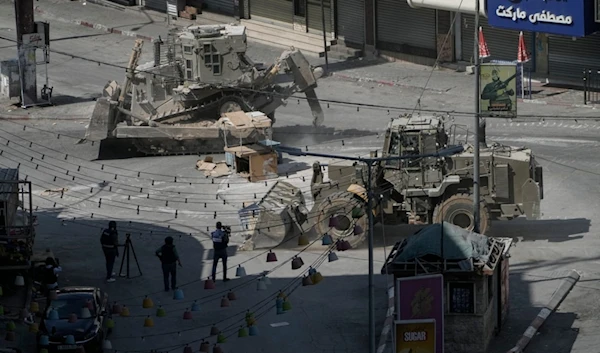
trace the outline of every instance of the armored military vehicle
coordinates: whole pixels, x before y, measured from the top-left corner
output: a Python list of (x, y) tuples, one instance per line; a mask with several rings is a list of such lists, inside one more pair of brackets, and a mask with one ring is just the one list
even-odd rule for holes
[[(154, 43), (154, 61), (138, 66), (143, 44), (141, 40), (136, 41), (128, 66), (124, 83), (120, 85), (114, 81), (109, 82), (103, 91), (103, 97), (97, 100), (84, 140), (101, 141), (101, 149), (112, 141), (120, 140), (129, 142), (144, 154), (158, 154), (203, 153), (220, 152), (227, 142), (227, 133), (218, 127), (217, 121), (227, 112), (262, 112), (274, 122), (274, 112), (293, 94), (299, 92), (304, 93), (313, 113), (313, 125), (319, 125), (323, 120), (323, 113), (314, 90), (323, 73), (320, 68), (313, 68), (299, 50), (292, 48), (282, 53), (276, 62), (269, 67), (256, 64), (246, 55), (247, 43), (245, 25), (201, 25), (170, 32), (165, 43), (158, 41)], [(248, 131), (250, 142), (270, 137), (265, 134), (254, 134)], [(246, 143), (243, 139), (237, 143)], [(287, 84), (277, 83), (291, 81)]]
[[(384, 222), (393, 221), (407, 223), (440, 223), (444, 221), (472, 230), (473, 224), (472, 174), (474, 157), (472, 144), (466, 144), (463, 152), (444, 158), (419, 158), (382, 162), (373, 168), (373, 182), (376, 208), (372, 211), (378, 215), (384, 213)], [(540, 215), (540, 202), (543, 197), (542, 167), (537, 163), (530, 149), (496, 144), (488, 145), (484, 143), (480, 148), (481, 167), (480, 172), (480, 234), (486, 234), (492, 220), (510, 220), (523, 215), (530, 219), (537, 219)], [(312, 195), (316, 205), (308, 218), (315, 218), (317, 234), (329, 233), (335, 239), (343, 238), (355, 246), (365, 239), (368, 226), (366, 210), (366, 166), (359, 164), (344, 164), (333, 160), (327, 167), (328, 181), (325, 180), (322, 166), (318, 162), (313, 166)], [(445, 128), (445, 118), (440, 116), (422, 117), (408, 115), (391, 120), (388, 126), (382, 151), (383, 157), (432, 154), (449, 146), (449, 136)]]

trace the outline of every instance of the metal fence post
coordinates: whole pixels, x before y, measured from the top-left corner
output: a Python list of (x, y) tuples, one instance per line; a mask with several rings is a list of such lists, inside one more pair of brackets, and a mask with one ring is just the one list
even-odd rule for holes
[(583, 100), (584, 100), (583, 104), (586, 105), (587, 103), (587, 77), (586, 75), (587, 71), (585, 68), (583, 71), (583, 78), (582, 76), (583, 82)]

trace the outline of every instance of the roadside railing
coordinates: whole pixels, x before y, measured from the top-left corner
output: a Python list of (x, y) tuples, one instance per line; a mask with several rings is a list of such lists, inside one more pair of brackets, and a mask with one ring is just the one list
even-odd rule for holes
[(584, 95), (583, 93), (584, 101), (584, 105), (590, 104), (594, 104), (600, 102), (600, 70), (594, 69), (583, 69), (583, 87)]

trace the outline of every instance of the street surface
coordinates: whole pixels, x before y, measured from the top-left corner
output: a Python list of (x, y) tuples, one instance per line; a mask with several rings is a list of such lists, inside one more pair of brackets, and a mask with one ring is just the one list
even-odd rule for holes
[[(131, 308), (130, 318), (116, 318), (116, 328), (111, 342), (118, 352), (162, 351), (179, 352), (189, 342), (195, 351), (214, 323), (231, 336), (221, 345), (225, 352), (365, 352), (368, 347), (367, 295), (367, 250), (362, 248), (339, 254), (340, 260), (318, 267), (325, 279), (317, 286), (296, 288), (301, 269), (293, 272), (286, 261), (303, 249), (294, 240), (275, 250), (279, 262), (266, 264), (264, 251), (231, 251), (228, 266), (231, 283), (218, 282), (215, 291), (204, 290), (201, 280), (209, 276), (212, 259), (211, 244), (207, 236), (217, 220), (234, 227), (233, 246), (244, 242), (236, 211), (268, 190), (264, 183), (248, 184), (235, 175), (212, 180), (194, 169), (198, 156), (158, 157), (97, 161), (98, 144), (75, 144), (82, 137), (96, 97), (109, 79), (122, 80), (125, 70), (111, 65), (126, 66), (134, 39), (50, 19), (53, 54), (47, 70), (54, 90), (55, 107), (22, 110), (0, 101), (3, 113), (15, 119), (30, 114), (27, 120), (3, 120), (0, 126), (0, 167), (20, 167), (21, 174), (33, 182), (39, 219), (37, 247), (53, 249), (66, 272), (59, 279), (61, 285), (93, 285), (106, 289), (112, 299)], [(596, 110), (584, 107), (519, 102), (519, 120), (488, 119), (488, 142), (531, 147), (544, 169), (543, 218), (538, 221), (517, 220), (493, 225), (489, 235), (514, 237), (516, 244), (511, 250), (510, 319), (489, 350), (494, 353), (510, 350), (571, 268), (581, 272), (582, 278), (557, 312), (550, 317), (526, 352), (594, 352), (600, 341), (597, 331), (600, 321), (600, 261), (598, 231), (600, 201), (600, 122)], [(325, 127), (315, 131), (310, 125), (312, 119), (307, 103), (291, 98), (287, 106), (278, 109), (274, 140), (316, 152), (360, 155), (382, 147), (382, 133), (391, 117), (410, 110), (426, 115), (428, 110), (454, 111), (454, 123), (472, 126), (473, 76), (455, 72), (399, 63), (376, 64), (331, 62), (332, 72), (357, 78), (330, 77), (320, 81), (317, 96), (324, 101)], [(143, 275), (132, 279), (118, 278), (117, 283), (104, 284), (104, 262), (99, 245), (100, 230), (113, 218), (118, 224), (122, 240), (129, 231)], [(167, 235), (173, 235), (183, 263), (177, 277), (186, 299), (178, 302), (162, 291), (160, 265), (153, 253)], [(310, 188), (312, 158), (287, 158), (279, 170), (282, 178), (299, 186), (306, 195)], [(5, 0), (0, 2), (0, 60), (15, 57), (13, 4)], [(391, 244), (416, 229), (408, 226), (381, 227), (376, 226), (375, 272), (379, 271)], [(386, 277), (375, 277), (377, 332), (378, 336), (387, 310)], [(259, 337), (236, 338), (247, 308), (261, 315), (258, 320)], [(167, 310), (166, 318), (154, 318), (155, 328), (143, 328), (144, 318), (156, 309), (142, 309), (142, 300), (146, 294)], [(249, 56), (256, 61), (272, 62), (281, 51), (250, 43)], [(274, 297), (280, 289), (291, 294), (292, 312), (276, 316)], [(319, 241), (301, 254), (306, 268), (327, 254)], [(272, 283), (266, 291), (256, 291), (255, 275), (269, 270)], [(239, 298), (228, 308), (219, 308), (221, 298), (231, 288)], [(191, 320), (183, 321), (182, 314), (197, 299), (202, 308)], [(87, 4), (100, 20), (111, 17), (110, 9)], [(243, 262), (249, 277), (235, 278), (235, 267)], [(367, 81), (387, 78), (401, 84), (389, 86)], [(146, 44), (141, 62), (152, 60), (151, 46)], [(457, 130), (457, 140), (466, 140), (467, 133)], [(141, 15), (129, 15), (131, 28)], [(134, 261), (131, 265), (132, 276), (138, 273)], [(32, 343), (27, 337), (20, 337), (23, 345)], [(36, 20), (44, 20), (44, 15), (36, 14)], [(319, 65), (323, 59), (312, 58)]]

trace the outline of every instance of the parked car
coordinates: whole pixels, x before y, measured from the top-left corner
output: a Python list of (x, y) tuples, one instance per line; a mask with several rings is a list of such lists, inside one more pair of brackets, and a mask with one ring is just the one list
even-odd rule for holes
[[(86, 352), (102, 352), (102, 344), (105, 337), (104, 321), (107, 316), (108, 295), (96, 287), (66, 287), (58, 290), (56, 299), (47, 301), (45, 313), (41, 321), (38, 337), (38, 349), (47, 348), (49, 352), (64, 352), (75, 351), (82, 345)], [(41, 335), (48, 335), (50, 346), (40, 346), (40, 339)], [(69, 335), (73, 336), (75, 344), (66, 342)], [(51, 316), (58, 313), (58, 317)], [(51, 314), (52, 310), (57, 312)], [(84, 308), (89, 309), (89, 313)]]

